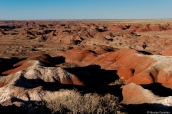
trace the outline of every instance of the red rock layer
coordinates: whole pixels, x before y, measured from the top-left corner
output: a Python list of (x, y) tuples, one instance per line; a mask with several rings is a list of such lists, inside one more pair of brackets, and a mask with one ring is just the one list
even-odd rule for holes
[(126, 84), (132, 83), (141, 84), (160, 83), (167, 87), (172, 88), (172, 74), (169, 69), (171, 69), (170, 64), (170, 63), (172, 59), (167, 57), (155, 55), (146, 55), (140, 54), (135, 50), (125, 48), (115, 52), (109, 52), (104, 54), (98, 55), (96, 55), (88, 51), (83, 51), (75, 49), (64, 52), (62, 55), (66, 58), (66, 62), (73, 63), (75, 63), (86, 66), (86, 65), (95, 64), (101, 66), (102, 69), (111, 70), (117, 70), (117, 73), (120, 78), (124, 80)]
[(21, 61), (13, 65), (14, 67), (14, 69), (12, 69), (2, 72), (3, 75), (9, 75), (13, 73), (15, 73), (22, 70), (27, 68), (33, 65), (31, 64), (33, 63), (27, 62), (30, 60), (38, 60), (42, 62), (44, 65), (45, 63), (45, 66), (53, 65), (53, 63), (54, 65), (53, 60), (50, 55), (46, 54), (37, 54), (29, 56), (26, 60)]
[(12, 69), (2, 72), (3, 75), (9, 75), (17, 72), (25, 69), (33, 65), (32, 63), (28, 63), (28, 61), (25, 61), (25, 62), (21, 64), (21, 65), (16, 68)]

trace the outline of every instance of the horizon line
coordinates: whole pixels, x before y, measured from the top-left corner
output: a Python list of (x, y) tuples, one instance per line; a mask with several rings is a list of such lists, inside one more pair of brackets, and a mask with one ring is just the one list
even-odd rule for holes
[(68, 21), (75, 20), (172, 20), (172, 18), (146, 18), (144, 19), (0, 19), (0, 21), (63, 21), (63, 20), (67, 21), (70, 20)]

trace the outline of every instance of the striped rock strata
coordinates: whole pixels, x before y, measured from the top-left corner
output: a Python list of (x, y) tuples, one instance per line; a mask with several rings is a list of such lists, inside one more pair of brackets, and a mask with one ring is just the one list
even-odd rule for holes
[(80, 64), (78, 65), (85, 66), (95, 64), (101, 66), (102, 69), (111, 70), (116, 70), (119, 77), (124, 80), (126, 84), (132, 83), (141, 84), (162, 83), (161, 84), (166, 87), (171, 88), (172, 88), (172, 71), (171, 73), (172, 68), (171, 66), (172, 62), (172, 58), (171, 56), (153, 55), (145, 55), (132, 49), (124, 48), (114, 52), (108, 52), (103, 54), (97, 55), (89, 51), (85, 50), (72, 49), (61, 54), (66, 58), (66, 62)]

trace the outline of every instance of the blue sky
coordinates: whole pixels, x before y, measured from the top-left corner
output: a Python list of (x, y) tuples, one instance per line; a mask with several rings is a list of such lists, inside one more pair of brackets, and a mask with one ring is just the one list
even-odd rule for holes
[(0, 0), (0, 20), (24, 20), (55, 19), (155, 19), (168, 18), (172, 18), (172, 0)]

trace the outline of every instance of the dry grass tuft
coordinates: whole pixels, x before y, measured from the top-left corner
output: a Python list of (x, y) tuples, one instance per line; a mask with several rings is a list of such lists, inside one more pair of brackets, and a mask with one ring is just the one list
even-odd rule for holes
[[(108, 114), (113, 113), (113, 114), (124, 113), (124, 108), (120, 105), (119, 104), (119, 98), (115, 96), (108, 94), (103, 95), (99, 95), (95, 93), (92, 93), (82, 94), (79, 92), (75, 90), (60, 90), (58, 95), (52, 100), (48, 101), (44, 101), (43, 105), (38, 108), (33, 112), (35, 113), (44, 112), (44, 114), (46, 114), (45, 112), (49, 113), (48, 110), (52, 113), (56, 113), (75, 114), (100, 114), (104, 113)], [(43, 111), (44, 110), (46, 111)]]

